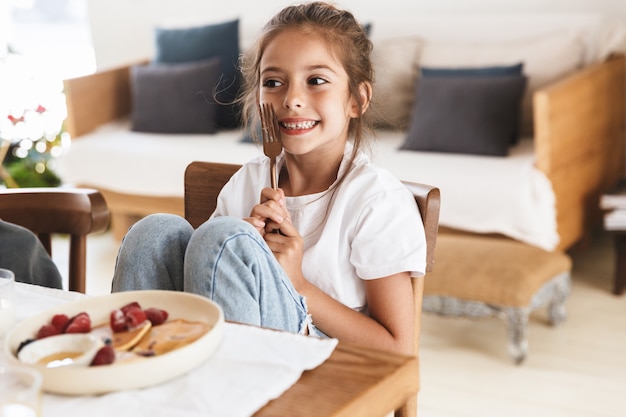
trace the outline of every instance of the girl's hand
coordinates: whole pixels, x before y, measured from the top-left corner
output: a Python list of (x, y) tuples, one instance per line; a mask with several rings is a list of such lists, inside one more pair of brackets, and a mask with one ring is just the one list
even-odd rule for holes
[(254, 226), (264, 238), (270, 248), (296, 288), (304, 279), (302, 272), (303, 240), (299, 233), (293, 225), (285, 204), (284, 191), (280, 189), (264, 188), (261, 193), (260, 204), (255, 205), (252, 209), (249, 217), (244, 219)]
[[(291, 219), (285, 205), (284, 193), (282, 189), (275, 190), (271, 188), (264, 188), (261, 192), (260, 203), (254, 206), (251, 211), (250, 216), (244, 219), (259, 231), (262, 236), (279, 228), (281, 223), (286, 219)], [(270, 223), (274, 225), (272, 229), (267, 227)]]
[[(264, 239), (294, 286), (298, 292), (305, 279), (302, 272), (302, 262), (304, 247), (304, 243), (302, 238), (297, 230), (293, 225), (290, 218), (286, 218), (279, 224), (269, 221), (266, 226), (266, 232)], [(270, 233), (278, 228), (280, 233)]]

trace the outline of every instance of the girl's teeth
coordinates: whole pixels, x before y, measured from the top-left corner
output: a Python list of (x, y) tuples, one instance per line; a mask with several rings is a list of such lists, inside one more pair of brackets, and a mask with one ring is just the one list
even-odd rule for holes
[(307, 122), (287, 123), (282, 123), (285, 128), (290, 129), (308, 129), (314, 127), (316, 123), (315, 121), (305, 121)]

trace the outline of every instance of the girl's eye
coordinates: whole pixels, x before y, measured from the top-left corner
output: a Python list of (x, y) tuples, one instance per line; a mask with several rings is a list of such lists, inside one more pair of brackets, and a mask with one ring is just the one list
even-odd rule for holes
[(272, 79), (268, 79), (264, 81), (263, 84), (264, 87), (273, 88), (281, 86), (282, 84), (280, 81)]
[(313, 77), (308, 80), (308, 82), (309, 84), (314, 85), (320, 85), (328, 82), (324, 79), (320, 77)]

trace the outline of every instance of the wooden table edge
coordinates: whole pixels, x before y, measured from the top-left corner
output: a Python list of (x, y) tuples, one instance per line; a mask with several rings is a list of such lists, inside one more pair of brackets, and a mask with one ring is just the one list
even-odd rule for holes
[(282, 416), (299, 417), (380, 417), (400, 407), (413, 396), (417, 395), (419, 388), (419, 365), (417, 356), (408, 356), (339, 342), (337, 347), (326, 361), (317, 368), (304, 372), (298, 381), (278, 398), (271, 401), (256, 413), (254, 417)]

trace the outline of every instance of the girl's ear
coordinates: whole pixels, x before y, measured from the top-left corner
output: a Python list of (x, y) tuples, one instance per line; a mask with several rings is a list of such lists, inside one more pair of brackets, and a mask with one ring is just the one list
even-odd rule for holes
[(362, 107), (359, 112), (357, 101), (353, 100), (350, 117), (357, 118), (364, 114), (368, 108), (371, 101), (372, 93), (372, 87), (370, 83), (365, 81), (359, 84), (359, 93), (362, 103)]

